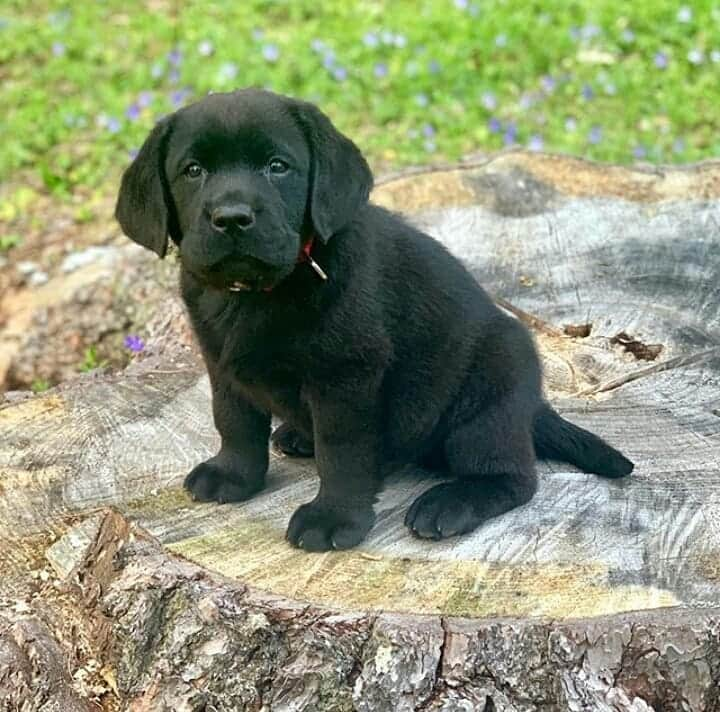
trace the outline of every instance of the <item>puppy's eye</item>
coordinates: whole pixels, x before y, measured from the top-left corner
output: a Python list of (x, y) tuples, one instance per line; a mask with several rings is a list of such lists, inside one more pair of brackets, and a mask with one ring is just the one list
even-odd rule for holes
[(184, 174), (189, 178), (194, 179), (199, 178), (204, 173), (203, 169), (199, 163), (193, 162), (188, 165), (184, 170)]
[(271, 174), (280, 175), (286, 173), (289, 169), (289, 165), (284, 161), (278, 158), (272, 158), (268, 165), (268, 169)]

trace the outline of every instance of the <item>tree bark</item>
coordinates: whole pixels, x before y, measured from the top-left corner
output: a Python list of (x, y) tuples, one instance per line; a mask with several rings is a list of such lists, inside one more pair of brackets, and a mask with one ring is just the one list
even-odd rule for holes
[(97, 524), (97, 538), (85, 548), (73, 570), (76, 592), (107, 646), (101, 653), (116, 663), (117, 689), (128, 709), (174, 712), (180, 710), (295, 710), (385, 712), (421, 710), (496, 710), (508, 712), (563, 709), (608, 712), (654, 710), (720, 710), (717, 681), (720, 677), (720, 610), (639, 612), (567, 622), (526, 619), (472, 619), (443, 616), (341, 611), (277, 596), (218, 576), (168, 553), (157, 541), (115, 512), (107, 512)]

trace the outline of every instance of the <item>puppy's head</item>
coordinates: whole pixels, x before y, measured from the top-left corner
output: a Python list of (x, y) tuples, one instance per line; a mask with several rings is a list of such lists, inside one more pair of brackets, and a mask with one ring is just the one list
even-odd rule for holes
[(126, 235), (163, 257), (170, 237), (179, 247), (183, 265), (203, 282), (218, 288), (269, 289), (295, 269), (302, 244), (313, 236), (324, 242), (343, 229), (367, 200), (372, 184), (372, 174), (357, 147), (334, 128), (328, 118), (313, 105), (260, 90), (244, 90), (226, 94), (214, 94), (158, 122), (123, 176), (115, 214)]

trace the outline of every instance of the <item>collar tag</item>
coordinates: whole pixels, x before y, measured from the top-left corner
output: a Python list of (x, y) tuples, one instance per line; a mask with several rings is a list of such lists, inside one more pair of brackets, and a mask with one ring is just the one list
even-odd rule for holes
[(328, 277), (325, 272), (311, 256), (310, 253), (312, 249), (314, 241), (314, 237), (311, 237), (309, 241), (301, 248), (300, 257), (299, 261), (306, 261), (315, 272), (323, 281), (327, 281)]
[(307, 260), (310, 266), (323, 281), (327, 281), (328, 277), (322, 268), (307, 254)]

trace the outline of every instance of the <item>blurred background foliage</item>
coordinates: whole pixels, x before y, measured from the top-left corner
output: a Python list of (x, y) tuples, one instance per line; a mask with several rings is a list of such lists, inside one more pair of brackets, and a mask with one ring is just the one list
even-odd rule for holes
[(159, 117), (206, 94), (254, 84), (315, 101), (359, 144), (377, 167), (456, 159), (465, 154), (516, 145), (622, 163), (640, 160), (670, 163), (698, 160), (720, 153), (720, 1), (700, 0), (686, 4), (664, 0), (609, 1), (411, 0), (348, 2), (344, 0), (236, 0), (171, 2), (163, 1), (92, 0), (88, 2), (5, 0), (0, 9), (0, 99), (4, 116), (0, 131), (0, 180), (9, 180), (25, 169), (34, 173), (46, 189), (59, 196), (96, 189), (115, 177)]

